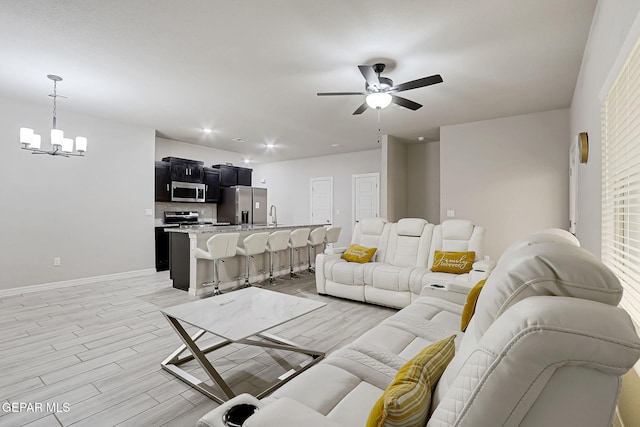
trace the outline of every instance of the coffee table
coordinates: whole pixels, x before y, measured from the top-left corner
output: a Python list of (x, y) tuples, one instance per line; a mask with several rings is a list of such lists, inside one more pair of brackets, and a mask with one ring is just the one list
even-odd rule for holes
[[(278, 382), (256, 396), (260, 399), (324, 358), (323, 352), (301, 347), (290, 341), (264, 332), (274, 327), (323, 307), (325, 303), (253, 287), (249, 287), (224, 294), (167, 308), (161, 311), (184, 343), (161, 363), (161, 367), (215, 401), (222, 403), (236, 395), (205, 355), (210, 352), (233, 343), (283, 350), (306, 354), (311, 357), (310, 362), (279, 377)], [(209, 377), (225, 393), (222, 397), (217, 395), (215, 388), (180, 368), (180, 365), (196, 358)], [(207, 333), (223, 339), (202, 349), (195, 343)], [(201, 329), (190, 337), (181, 323), (183, 322)], [(188, 350), (192, 354), (181, 355)], [(259, 337), (264, 340), (258, 340), (250, 337)]]

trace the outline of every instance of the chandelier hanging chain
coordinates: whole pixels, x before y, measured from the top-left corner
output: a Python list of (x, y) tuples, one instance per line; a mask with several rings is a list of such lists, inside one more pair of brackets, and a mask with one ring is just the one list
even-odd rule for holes
[(57, 100), (57, 80), (54, 80), (53, 102), (53, 128), (56, 129), (56, 120)]

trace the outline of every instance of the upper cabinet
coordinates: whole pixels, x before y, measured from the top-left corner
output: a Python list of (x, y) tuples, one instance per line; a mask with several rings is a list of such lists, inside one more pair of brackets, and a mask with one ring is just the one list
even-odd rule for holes
[(205, 167), (204, 170), (205, 197), (205, 202), (216, 203), (220, 200), (220, 170), (212, 168)]
[(212, 203), (219, 203), (221, 196), (220, 187), (234, 186), (238, 185), (245, 186), (252, 186), (252, 169), (220, 164), (210, 167), (204, 167), (204, 162), (174, 157), (167, 157), (155, 162), (155, 201), (160, 202), (172, 202), (172, 181), (205, 184), (205, 202)]
[(220, 180), (221, 178), (220, 185), (223, 186), (233, 186), (237, 185), (246, 186), (252, 186), (252, 169), (233, 166), (227, 165), (217, 164), (219, 165), (213, 165), (212, 167), (220, 170), (221, 175)]
[(172, 157), (166, 157), (161, 160), (170, 163), (171, 175), (171, 180), (174, 181), (199, 183), (203, 183), (204, 177), (204, 162)]
[(171, 199), (170, 186), (171, 182), (171, 178), (170, 163), (162, 161), (155, 161), (155, 201), (160, 202), (169, 202)]

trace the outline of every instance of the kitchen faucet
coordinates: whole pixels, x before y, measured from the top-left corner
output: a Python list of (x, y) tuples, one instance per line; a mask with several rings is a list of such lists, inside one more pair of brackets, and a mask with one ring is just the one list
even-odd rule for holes
[(273, 223), (273, 225), (277, 227), (277, 210), (275, 205), (271, 205), (269, 211), (269, 215), (271, 216)]

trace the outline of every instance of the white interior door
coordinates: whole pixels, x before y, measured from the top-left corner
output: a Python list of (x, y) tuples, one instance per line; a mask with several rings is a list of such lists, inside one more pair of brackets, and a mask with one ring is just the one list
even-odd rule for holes
[(321, 177), (319, 178), (311, 178), (310, 182), (311, 194), (311, 205), (310, 209), (311, 215), (311, 224), (332, 224), (333, 200), (333, 177)]
[(379, 217), (379, 173), (370, 173), (368, 174), (360, 174), (352, 175), (352, 196), (353, 204), (352, 208), (353, 224), (364, 218)]

